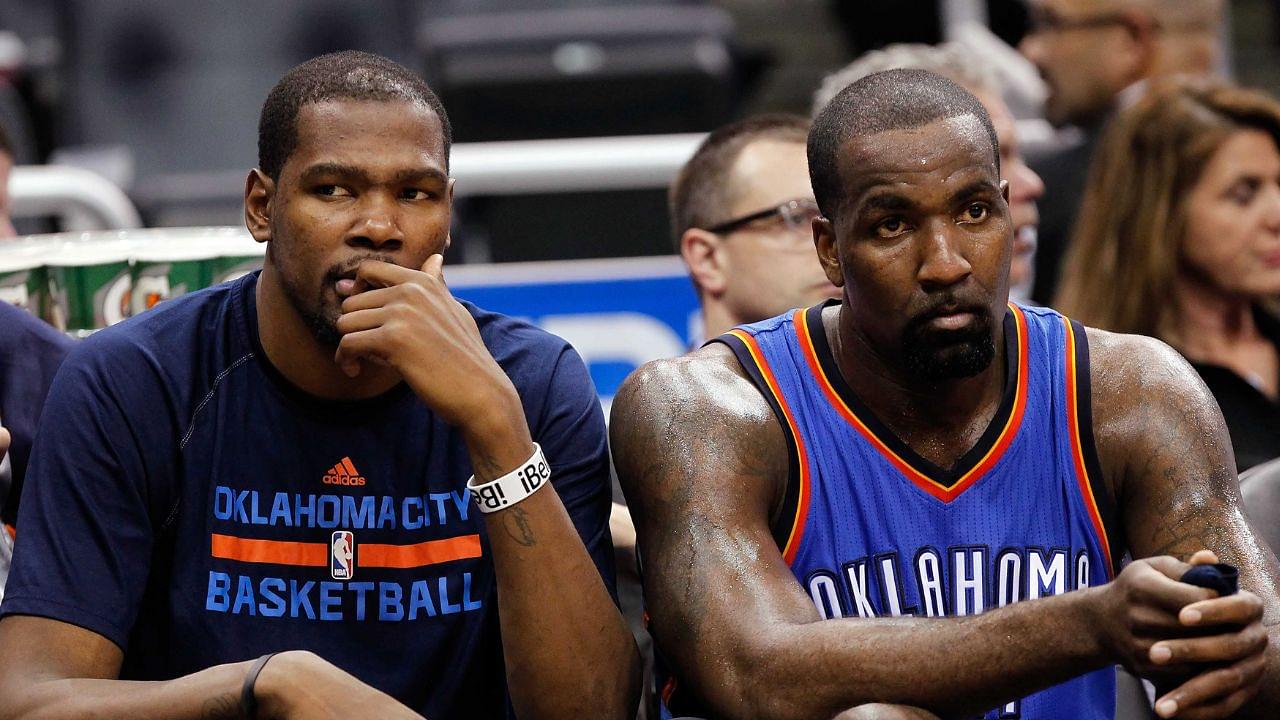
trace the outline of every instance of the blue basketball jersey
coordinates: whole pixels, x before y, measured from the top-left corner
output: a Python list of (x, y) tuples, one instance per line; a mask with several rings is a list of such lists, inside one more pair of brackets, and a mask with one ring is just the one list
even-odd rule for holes
[[(781, 516), (774, 524), (775, 536), (785, 559), (824, 619), (847, 617), (971, 615), (1021, 600), (1055, 595), (1108, 582), (1123, 551), (1113, 543), (1114, 512), (1101, 475), (1092, 436), (1087, 342), (1083, 328), (1051, 310), (1011, 305), (1004, 319), (1007, 371), (1003, 401), (981, 440), (950, 469), (941, 468), (918, 455), (866, 409), (842, 378), (823, 329), (821, 305), (736, 329), (718, 339), (730, 347), (773, 407), (788, 439), (793, 468)], [(1115, 701), (1115, 672), (1108, 666), (987, 712), (984, 718), (1113, 718)]]

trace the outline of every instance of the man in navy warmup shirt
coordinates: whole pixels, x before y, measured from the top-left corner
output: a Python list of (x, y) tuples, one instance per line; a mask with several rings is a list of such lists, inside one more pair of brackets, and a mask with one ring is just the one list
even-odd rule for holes
[(634, 711), (639, 675), (635, 645), (611, 597), (608, 467), (603, 418), (583, 363), (563, 340), (452, 298), (440, 274), (450, 220), (449, 125), (444, 110), (419, 77), (385, 59), (360, 53), (340, 53), (311, 60), (286, 74), (265, 102), (259, 127), (259, 165), (246, 179), (245, 208), (249, 230), (268, 247), (262, 273), (181, 298), (91, 337), (72, 353), (55, 381), (36, 440), (7, 596), (0, 610), (0, 718), (337, 718), (624, 717)]

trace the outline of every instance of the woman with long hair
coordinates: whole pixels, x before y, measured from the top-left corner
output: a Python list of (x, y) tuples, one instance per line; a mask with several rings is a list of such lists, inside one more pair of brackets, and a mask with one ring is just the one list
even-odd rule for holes
[(1202, 376), (1224, 412), (1240, 470), (1280, 455), (1280, 323), (1263, 309), (1280, 291), (1280, 103), (1266, 95), (1216, 81), (1179, 79), (1156, 87), (1112, 122), (1096, 151), (1073, 240), (1054, 305), (1093, 328), (1158, 337), (1180, 351)]

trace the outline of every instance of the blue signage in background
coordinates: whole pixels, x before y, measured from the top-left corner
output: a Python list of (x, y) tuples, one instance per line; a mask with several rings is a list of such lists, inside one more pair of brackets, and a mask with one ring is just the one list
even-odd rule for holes
[(606, 410), (624, 377), (648, 360), (681, 355), (702, 338), (698, 300), (680, 257), (666, 257), (568, 261), (445, 267), (445, 278), (454, 294), (488, 310), (524, 318), (569, 341), (584, 358)]

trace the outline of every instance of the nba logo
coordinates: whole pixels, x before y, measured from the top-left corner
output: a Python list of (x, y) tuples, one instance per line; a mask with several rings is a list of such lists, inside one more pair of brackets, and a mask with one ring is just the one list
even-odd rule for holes
[(354, 559), (355, 549), (353, 532), (348, 531), (333, 531), (331, 538), (331, 560), (330, 565), (332, 578), (338, 580), (351, 580), (354, 573)]

